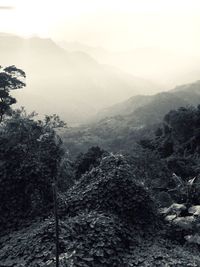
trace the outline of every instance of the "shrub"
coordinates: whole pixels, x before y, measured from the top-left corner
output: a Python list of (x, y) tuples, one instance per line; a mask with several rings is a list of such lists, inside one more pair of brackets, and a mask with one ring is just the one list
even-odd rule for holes
[(76, 158), (75, 163), (75, 178), (78, 179), (86, 172), (90, 170), (92, 167), (96, 167), (99, 164), (102, 157), (102, 156), (105, 152), (106, 151), (102, 150), (97, 146), (98, 147), (91, 147), (86, 153), (82, 153)]
[(15, 112), (12, 118), (5, 121), (0, 130), (0, 181), (1, 185), (0, 190), (0, 209), (1, 217), (0, 224), (7, 223), (3, 226), (9, 225), (7, 221), (17, 220), (21, 216), (27, 214), (40, 214), (47, 209), (52, 202), (52, 193), (51, 184), (54, 177), (56, 177), (59, 164), (63, 154), (62, 145), (54, 130), (44, 121), (34, 121), (34, 115), (36, 114), (27, 115), (24, 109)]
[(129, 166), (123, 156), (117, 155), (110, 155), (103, 158), (99, 166), (91, 170), (90, 172), (85, 174), (66, 194), (65, 204), (62, 208), (62, 214), (70, 216), (76, 216), (82, 211), (86, 210), (89, 211), (108, 212), (114, 214), (127, 221), (139, 226), (152, 226), (156, 221), (156, 211), (154, 203), (149, 194), (145, 189), (134, 180), (134, 176)]

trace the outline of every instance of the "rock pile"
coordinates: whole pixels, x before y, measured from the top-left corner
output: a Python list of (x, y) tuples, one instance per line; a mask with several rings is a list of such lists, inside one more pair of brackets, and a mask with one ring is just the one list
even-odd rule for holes
[(161, 213), (164, 217), (165, 221), (169, 223), (170, 229), (167, 234), (172, 238), (184, 242), (185, 240), (191, 243), (200, 245), (200, 234), (199, 236), (200, 228), (200, 205), (192, 206), (188, 208), (183, 204), (173, 203), (170, 207), (161, 209), (160, 211)]

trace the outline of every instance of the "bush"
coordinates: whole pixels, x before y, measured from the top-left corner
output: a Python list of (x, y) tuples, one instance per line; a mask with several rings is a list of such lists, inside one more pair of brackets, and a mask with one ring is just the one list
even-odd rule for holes
[(62, 157), (63, 153), (61, 142), (47, 121), (34, 121), (34, 115), (36, 114), (27, 115), (24, 109), (15, 112), (12, 118), (5, 121), (0, 130), (0, 181), (1, 185), (0, 190), (0, 209), (1, 217), (0, 224), (8, 225), (8, 221), (17, 221), (17, 218), (30, 214), (33, 216), (41, 213), (48, 209), (52, 202), (52, 191), (51, 186), (53, 179), (57, 174), (59, 163)]
[(97, 266), (101, 267), (112, 266), (123, 266), (123, 256), (125, 252), (129, 249), (129, 245), (132, 243), (131, 238), (131, 231), (123, 222), (119, 220), (119, 218), (112, 215), (100, 213), (93, 211), (88, 213), (84, 212), (74, 217), (67, 219), (62, 227), (66, 228), (62, 246), (67, 253), (62, 253), (63, 262), (64, 262), (63, 266)]
[[(123, 266), (123, 255), (128, 249), (130, 244), (135, 243), (131, 241), (131, 230), (116, 217), (106, 214), (94, 212), (84, 212), (76, 216), (60, 221), (60, 240), (59, 244), (60, 258), (60, 266), (71, 266), (75, 267), (82, 266), (97, 266), (101, 267), (112, 266)], [(12, 264), (17, 267), (26, 266), (34, 267), (39, 266), (55, 266), (55, 230), (54, 232), (55, 226), (52, 219), (35, 223), (28, 227), (13, 234), (10, 234), (1, 239), (2, 245), (0, 252), (0, 261), (2, 266), (12, 266)], [(23, 242), (18, 243), (18, 240), (23, 240)]]
[(152, 226), (156, 221), (156, 210), (153, 201), (146, 190), (134, 180), (134, 177), (129, 166), (123, 156), (117, 155), (110, 155), (103, 158), (99, 166), (93, 169), (88, 173), (85, 174), (66, 194), (65, 204), (62, 208), (62, 215), (76, 216), (81, 212), (85, 210), (90, 211), (106, 212), (114, 214), (118, 216), (122, 219), (141, 227), (148, 226)]
[(106, 153), (103, 149), (102, 151), (98, 146), (96, 147), (92, 147), (85, 153), (80, 153), (76, 159), (75, 162), (75, 178), (78, 179), (86, 172), (90, 170), (92, 167), (96, 167), (99, 164), (103, 154)]

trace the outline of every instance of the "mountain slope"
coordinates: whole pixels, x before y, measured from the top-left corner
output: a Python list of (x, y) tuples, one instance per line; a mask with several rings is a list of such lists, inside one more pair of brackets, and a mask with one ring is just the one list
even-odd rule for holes
[(68, 52), (60, 47), (50, 39), (42, 39), (37, 37), (26, 39), (17, 36), (0, 34), (0, 51), (1, 65), (15, 65), (23, 69), (27, 75), (27, 88), (21, 92), (16, 92), (15, 95), (18, 99), (19, 105), (23, 105), (30, 110), (36, 110), (40, 113), (57, 113), (68, 122), (79, 122), (89, 117), (97, 111), (141, 92), (146, 93), (154, 88), (154, 84), (144, 80), (125, 73), (113, 67), (100, 64), (88, 54), (84, 52)]
[[(170, 91), (149, 96), (134, 96), (126, 101), (107, 109), (107, 114), (104, 109), (93, 121), (93, 122), (80, 128), (70, 129), (63, 134), (67, 147), (74, 153), (86, 150), (90, 146), (98, 145), (105, 149), (113, 151), (125, 150), (129, 150), (133, 148), (135, 142), (145, 137), (150, 137), (157, 127), (156, 125), (160, 123), (165, 115), (167, 113), (171, 110), (176, 109), (182, 106), (186, 107), (188, 106), (200, 104), (200, 83), (197, 82), (192, 84), (176, 88)], [(74, 136), (76, 136), (76, 140), (74, 140)]]
[(190, 84), (179, 86), (167, 92), (164, 92), (149, 96), (141, 95), (134, 96), (125, 101), (112, 106), (108, 108), (103, 110), (97, 114), (97, 118), (104, 119), (113, 117), (117, 116), (121, 116), (126, 117), (132, 120), (136, 120), (139, 124), (143, 123), (147, 124), (152, 122), (155, 123), (161, 120), (165, 114), (172, 109), (175, 109), (181, 106), (196, 105), (200, 104), (200, 81), (197, 82)]
[[(143, 77), (148, 80), (152, 80), (159, 84), (162, 84), (162, 90), (168, 90), (178, 84), (183, 84), (188, 82), (192, 82), (198, 79), (200, 75), (199, 67), (200, 58), (193, 56), (191, 50), (189, 54), (185, 53), (179, 53), (170, 49), (166, 49), (157, 47), (143, 47), (134, 49), (127, 51), (119, 51), (113, 52), (105, 49), (101, 47), (94, 47), (90, 46), (77, 42), (62, 42), (61, 45), (64, 48), (70, 51), (83, 51), (89, 54), (93, 57), (98, 61), (111, 65), (118, 67), (124, 71), (138, 76)], [(152, 91), (153, 94), (157, 91)]]

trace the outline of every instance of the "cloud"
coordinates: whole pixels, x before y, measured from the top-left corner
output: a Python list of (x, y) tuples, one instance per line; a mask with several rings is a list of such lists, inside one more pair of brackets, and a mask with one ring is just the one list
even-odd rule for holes
[(10, 10), (14, 9), (14, 6), (0, 6), (0, 10)]

